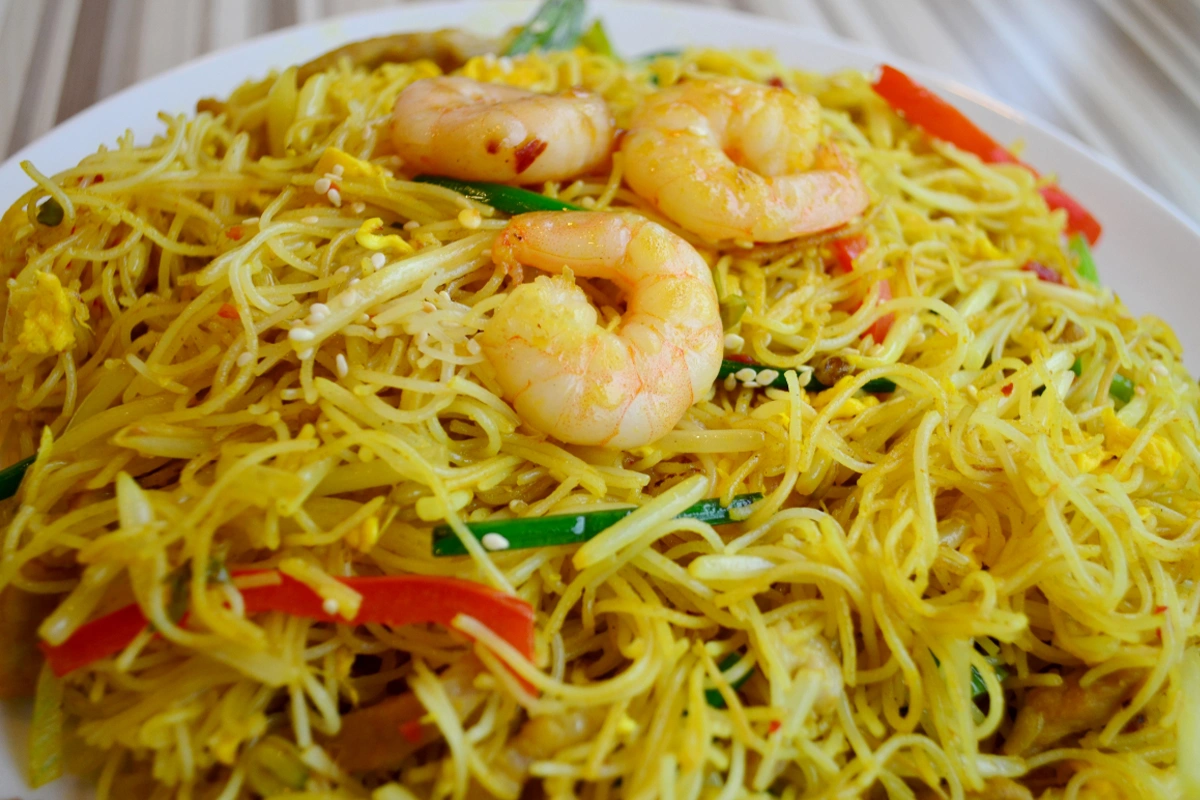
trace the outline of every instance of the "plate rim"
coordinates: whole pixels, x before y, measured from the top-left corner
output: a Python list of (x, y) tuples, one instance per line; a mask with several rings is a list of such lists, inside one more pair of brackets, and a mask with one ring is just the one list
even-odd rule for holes
[[(735, 19), (739, 25), (764, 26), (787, 29), (787, 34), (841, 48), (878, 62), (892, 64), (955, 97), (989, 109), (1077, 151), (1148, 198), (1184, 226), (1200, 245), (1200, 223), (1122, 164), (1054, 124), (965, 83), (940, 70), (887, 52), (885, 48), (849, 39), (810, 25), (734, 9), (662, 0), (592, 0), (591, 13), (604, 18), (621, 12), (672, 14), (699, 17)], [(52, 127), (0, 163), (0, 173), (21, 172), (20, 163), (44, 146), (45, 140), (98, 114), (105, 106), (117, 104), (152, 85), (173, 83), (182, 74), (205, 69), (213, 62), (221, 61), (261, 46), (327, 28), (343, 28), (377, 18), (420, 16), (434, 10), (448, 14), (461, 9), (465, 28), (471, 29), (469, 10), (489, 6), (491, 10), (509, 9), (513, 20), (523, 20), (538, 0), (450, 0), (421, 0), (400, 6), (369, 9), (330, 16), (270, 31), (204, 54), (136, 82), (84, 108)], [(353, 39), (336, 34), (334, 47)], [(1052, 168), (1042, 171), (1053, 175)]]

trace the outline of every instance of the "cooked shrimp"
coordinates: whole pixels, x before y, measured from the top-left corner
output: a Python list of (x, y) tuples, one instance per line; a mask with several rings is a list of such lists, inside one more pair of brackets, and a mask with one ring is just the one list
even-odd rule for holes
[(740, 239), (775, 242), (835, 227), (852, 219), (866, 208), (870, 197), (852, 162), (834, 144), (820, 144), (819, 104), (814, 98), (735, 78), (704, 81), (687, 81), (650, 96), (635, 113), (621, 148), (625, 158), (625, 179), (631, 188), (677, 224), (709, 240)]
[(410, 169), (468, 180), (531, 183), (565, 179), (594, 170), (610, 156), (614, 129), (610, 111), (602, 98), (578, 90), (555, 95), (538, 94), (507, 85), (484, 83), (461, 77), (438, 77), (416, 81), (401, 92), (395, 103), (392, 124), (392, 140), (397, 153)]
[[(630, 214), (594, 212), (542, 212), (516, 216), (495, 242), (493, 259), (513, 272), (525, 265), (553, 274), (517, 287), (496, 311), (478, 339), (505, 396), (528, 425), (568, 443), (627, 448), (651, 443), (672, 429), (690, 406), (710, 390), (722, 358), (722, 329), (715, 290), (708, 265), (688, 243), (655, 223)], [(609, 280), (624, 292), (627, 308), (619, 327), (610, 331), (599, 323), (597, 310), (573, 280), (573, 275)]]

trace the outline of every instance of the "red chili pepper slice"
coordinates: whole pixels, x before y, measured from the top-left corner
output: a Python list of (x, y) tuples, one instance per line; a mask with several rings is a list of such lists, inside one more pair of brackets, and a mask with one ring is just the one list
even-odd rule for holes
[(236, 320), (240, 319), (240, 315), (238, 309), (233, 305), (229, 303), (224, 303), (219, 308), (217, 312), (217, 316), (229, 320)]
[(845, 273), (853, 272), (854, 262), (868, 246), (868, 241), (863, 234), (833, 239), (832, 246), (837, 259), (837, 264), (834, 268), (836, 272)]
[[(904, 73), (888, 65), (883, 65), (879, 79), (873, 85), (874, 90), (895, 110), (904, 115), (909, 122), (923, 129), (928, 135), (948, 142), (963, 150), (974, 154), (987, 163), (1017, 163), (1037, 175), (1037, 170), (1021, 161), (954, 107), (932, 92), (918, 84)], [(1093, 246), (1102, 234), (1102, 226), (1084, 206), (1055, 184), (1040, 190), (1049, 207), (1067, 211), (1067, 233), (1081, 233)]]
[(417, 720), (410, 720), (403, 723), (399, 726), (399, 731), (404, 738), (410, 743), (415, 745), (421, 742), (423, 733), (421, 723)]
[[(534, 610), (525, 601), (474, 582), (452, 578), (415, 575), (344, 578), (338, 580), (363, 595), (360, 611), (351, 622), (324, 610), (324, 600), (306, 585), (279, 572), (280, 584), (244, 588), (242, 595), (247, 614), (276, 611), (319, 621), (358, 625), (372, 623), (393, 626), (433, 623), (449, 626), (458, 614), (471, 616), (482, 623), (528, 658), (532, 660), (534, 640)], [(119, 653), (145, 629), (147, 621), (138, 605), (132, 604), (83, 625), (61, 645), (38, 644), (52, 670), (60, 677), (96, 661)], [(250, 570), (239, 575), (257, 574)]]
[(226, 236), (230, 239), (236, 241), (241, 239), (243, 235), (243, 228), (239, 225), (235, 225), (226, 230)]

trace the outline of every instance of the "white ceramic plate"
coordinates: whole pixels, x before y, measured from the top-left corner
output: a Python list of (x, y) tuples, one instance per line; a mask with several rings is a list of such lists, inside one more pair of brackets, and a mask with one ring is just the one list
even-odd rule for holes
[[(1200, 293), (1200, 271), (1192, 263), (1200, 248), (1200, 228), (1123, 168), (1045, 123), (969, 89), (950, 78), (869, 48), (787, 23), (712, 9), (616, 1), (596, 4), (593, 12), (603, 17), (618, 50), (629, 55), (684, 45), (771, 47), (796, 66), (825, 72), (848, 67), (868, 70), (885, 60), (894, 63), (945, 95), (1000, 141), (1025, 140), (1025, 159), (1044, 172), (1051, 172), (1104, 223), (1104, 235), (1096, 253), (1103, 280), (1117, 291), (1137, 314), (1154, 313), (1172, 324), (1183, 343), (1192, 372), (1200, 372), (1200, 316), (1191, 311)], [(27, 158), (48, 175), (70, 166), (130, 128), (142, 143), (161, 129), (157, 111), (188, 112), (201, 96), (224, 96), (247, 78), (261, 76), (271, 69), (304, 61), (345, 42), (389, 33), (464, 26), (482, 33), (497, 33), (527, 17), (533, 5), (529, 0), (473, 1), (410, 6), (367, 13), (284, 30), (195, 61), (129, 89), (75, 116), (0, 166), (0, 208), (5, 208), (32, 185), (18, 165)], [(53, 800), (88, 797), (88, 790), (66, 779), (34, 793), (25, 784), (26, 707), (16, 703), (0, 713), (0, 797)]]

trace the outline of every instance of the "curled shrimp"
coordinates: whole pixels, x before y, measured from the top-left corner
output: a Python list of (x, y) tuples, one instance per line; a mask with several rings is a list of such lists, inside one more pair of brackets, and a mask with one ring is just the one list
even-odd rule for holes
[[(707, 264), (691, 245), (659, 225), (632, 214), (593, 212), (541, 212), (515, 216), (493, 247), (494, 260), (515, 273), (523, 264), (551, 274), (517, 287), (489, 320), (478, 340), (504, 394), (530, 427), (569, 443), (624, 448), (648, 445), (672, 429), (688, 408), (711, 389), (722, 358), (722, 328), (714, 284)], [(624, 293), (627, 309), (615, 331), (600, 324), (597, 311), (572, 276), (609, 280)]]
[(870, 199), (853, 163), (833, 144), (820, 144), (819, 106), (815, 98), (743, 80), (727, 79), (684, 82), (650, 96), (636, 111), (621, 147), (625, 158), (625, 179), (633, 190), (682, 227), (710, 240), (735, 239), (776, 242), (842, 225), (863, 211)]
[(484, 83), (461, 77), (438, 77), (415, 81), (400, 93), (394, 107), (391, 130), (394, 149), (411, 169), (467, 180), (532, 183), (565, 179), (591, 171), (606, 161), (611, 151), (614, 129), (610, 112), (602, 97), (580, 91), (570, 91), (555, 95), (538, 94), (507, 85)]

